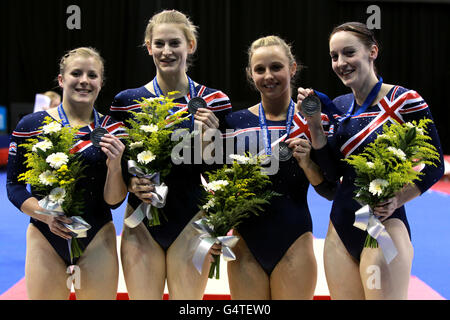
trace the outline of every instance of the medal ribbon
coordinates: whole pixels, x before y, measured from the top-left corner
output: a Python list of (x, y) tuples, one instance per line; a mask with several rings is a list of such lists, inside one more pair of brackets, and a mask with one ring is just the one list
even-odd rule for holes
[[(271, 138), (267, 124), (267, 122), (263, 106), (261, 101), (259, 108), (259, 119), (262, 135), (262, 137), (264, 144), (266, 155), (271, 155), (272, 153)], [(291, 130), (291, 124), (294, 116), (295, 110), (295, 104), (293, 100), (291, 99), (289, 106), (286, 122), (286, 135), (288, 138)]]
[(314, 90), (314, 92), (319, 98), (323, 105), (323, 113), (327, 114), (327, 115), (329, 119), (332, 123), (336, 122), (334, 116), (335, 115), (341, 115), (341, 113), (339, 110), (329, 97), (325, 94), (316, 90)]
[[(191, 99), (197, 96), (195, 90), (195, 85), (192, 79), (188, 76), (187, 76), (189, 87), (189, 93), (190, 99)], [(153, 86), (155, 94), (159, 97), (164, 95), (158, 83), (156, 75), (153, 80)], [(169, 111), (171, 115), (175, 112), (169, 110)], [(192, 118), (192, 125), (193, 127), (194, 118)]]
[[(57, 110), (63, 126), (70, 126), (70, 124), (66, 114), (63, 107), (62, 103), (58, 106)], [(95, 128), (99, 127), (100, 125), (100, 118), (95, 108), (93, 108), (94, 118)]]
[[(372, 103), (377, 96), (381, 88), (383, 81), (382, 77), (380, 75), (378, 83), (373, 87), (369, 94), (366, 98), (364, 102), (354, 115), (355, 116), (359, 115), (365, 112), (367, 109)], [(352, 103), (345, 116), (344, 117), (339, 119), (340, 120), (337, 121), (342, 122), (353, 115), (352, 114), (354, 107), (355, 103), (355, 99), (353, 99)]]

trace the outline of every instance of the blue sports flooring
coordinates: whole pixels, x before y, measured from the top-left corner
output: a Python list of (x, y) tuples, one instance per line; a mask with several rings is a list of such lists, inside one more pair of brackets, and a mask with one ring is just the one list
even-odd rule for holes
[[(439, 192), (429, 191), (420, 197), (415, 199), (406, 205), (407, 212), (412, 234), (412, 240), (415, 251), (412, 271), (412, 275), (416, 276), (426, 283), (446, 299), (450, 299), (450, 196)], [(0, 201), (2, 209), (0, 215), (0, 294), (6, 291), (17, 282), (24, 277), (25, 256), (26, 248), (26, 231), (29, 220), (28, 216), (18, 211), (9, 201), (6, 194), (6, 175), (5, 171), (0, 171)], [(308, 197), (310, 209), (313, 219), (314, 237), (319, 238), (325, 238), (328, 226), (331, 203), (317, 195), (312, 187), (310, 189)], [(123, 221), (124, 205), (113, 212), (113, 218), (117, 231), (117, 235), (121, 233)]]

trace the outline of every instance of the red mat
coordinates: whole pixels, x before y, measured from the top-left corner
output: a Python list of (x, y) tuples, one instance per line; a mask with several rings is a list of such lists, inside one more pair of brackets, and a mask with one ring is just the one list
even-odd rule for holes
[[(435, 291), (425, 283), (415, 276), (411, 276), (409, 288), (408, 293), (408, 300), (445, 300), (439, 293)], [(26, 290), (25, 279), (22, 279), (7, 291), (0, 296), (0, 300), (27, 300), (27, 295)], [(203, 300), (230, 300), (230, 295), (205, 295)], [(117, 300), (128, 300), (128, 296), (127, 293), (117, 293)], [(313, 300), (328, 300), (331, 298), (328, 296), (315, 296)], [(76, 297), (72, 293), (70, 299), (74, 300)], [(164, 294), (164, 299), (167, 300), (168, 296)]]

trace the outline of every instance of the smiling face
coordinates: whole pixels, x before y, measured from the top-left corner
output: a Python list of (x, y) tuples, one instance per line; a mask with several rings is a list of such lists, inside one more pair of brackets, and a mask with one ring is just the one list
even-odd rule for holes
[(289, 60), (284, 49), (276, 45), (271, 46), (258, 47), (252, 54), (250, 68), (250, 75), (258, 91), (267, 98), (278, 98), (286, 94), (290, 95), (290, 85), (291, 79), (295, 74), (297, 66), (295, 62), (291, 65), (289, 65)]
[(92, 56), (88, 57), (79, 55), (75, 55), (75, 56), (68, 58), (63, 74), (58, 74), (58, 81), (60, 86), (63, 90), (63, 102), (73, 105), (78, 104), (86, 104), (92, 107), (102, 87), (102, 65), (100, 61)]
[(360, 41), (360, 39), (351, 32), (345, 31), (341, 31), (334, 34), (331, 38), (329, 43), (331, 60), (332, 62), (332, 69), (341, 80), (345, 86), (358, 90), (363, 86), (371, 81), (376, 76), (374, 68), (374, 61), (378, 54), (378, 48), (375, 44), (368, 48)]
[(194, 49), (194, 45), (193, 41), (188, 41), (181, 27), (176, 24), (168, 23), (156, 24), (152, 32), (152, 36), (151, 41), (147, 43), (147, 47), (149, 54), (153, 56), (153, 59), (158, 72), (167, 73), (181, 73), (186, 71), (188, 55), (193, 53)]

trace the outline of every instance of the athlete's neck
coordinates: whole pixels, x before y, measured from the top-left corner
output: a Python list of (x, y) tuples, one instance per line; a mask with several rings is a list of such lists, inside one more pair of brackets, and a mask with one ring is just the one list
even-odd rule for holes
[(85, 104), (76, 104), (76, 105), (69, 103), (63, 99), (63, 103), (62, 103), (64, 111), (67, 117), (69, 122), (72, 126), (76, 126), (80, 125), (85, 126), (90, 124), (93, 120), (93, 106), (89, 106)]
[(266, 114), (266, 119), (271, 120), (277, 121), (278, 120), (282, 120), (286, 119), (287, 114), (291, 98), (288, 94), (284, 96), (276, 99), (272, 99), (262, 96), (261, 100), (264, 110), (265, 116)]
[(379, 81), (374, 72), (372, 75), (371, 75), (357, 87), (353, 87), (352, 90), (357, 104), (360, 106), (362, 105), (369, 94), (373, 88), (378, 82)]
[(162, 91), (163, 95), (167, 96), (168, 92), (178, 91), (179, 93), (173, 96), (174, 98), (179, 97), (186, 95), (189, 91), (189, 84), (187, 76), (183, 71), (183, 74), (173, 74), (166, 75), (159, 73), (157, 75), (157, 79), (159, 87)]

